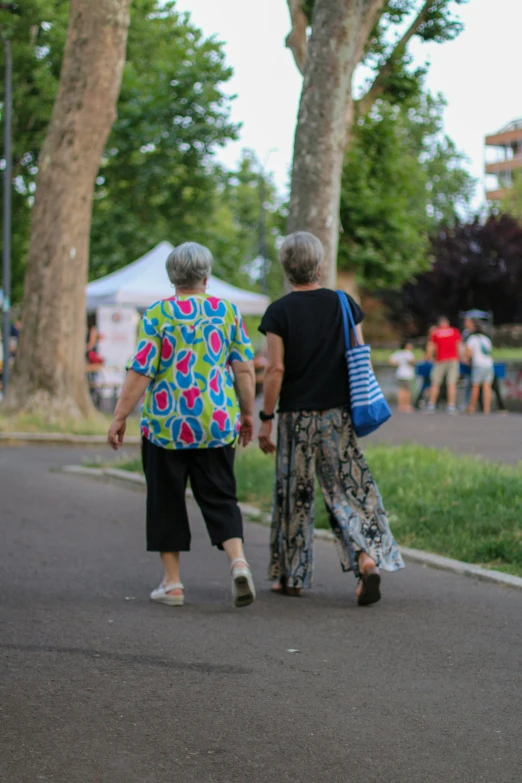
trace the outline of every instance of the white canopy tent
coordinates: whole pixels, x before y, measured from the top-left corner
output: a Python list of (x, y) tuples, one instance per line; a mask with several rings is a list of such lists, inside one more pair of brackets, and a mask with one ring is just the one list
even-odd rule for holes
[[(89, 283), (86, 288), (86, 302), (87, 312), (92, 313), (101, 305), (116, 306), (130, 306), (140, 309), (145, 309), (155, 302), (173, 295), (172, 288), (166, 270), (166, 260), (173, 247), (169, 242), (161, 242), (147, 254), (120, 270)], [(233, 302), (243, 315), (263, 315), (269, 303), (268, 297), (243, 290), (211, 276), (207, 288), (207, 294)]]

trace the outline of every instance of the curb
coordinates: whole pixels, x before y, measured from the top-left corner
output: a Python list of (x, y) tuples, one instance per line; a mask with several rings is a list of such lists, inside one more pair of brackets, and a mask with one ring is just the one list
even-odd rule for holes
[[(93, 445), (108, 443), (106, 435), (77, 435), (65, 433), (36, 433), (11, 432), (13, 433), (0, 432), (0, 441), (9, 442), (36, 442), (60, 444)], [(140, 436), (126, 436), (125, 441), (125, 445), (138, 445), (142, 442)]]
[[(95, 468), (76, 465), (66, 465), (61, 468), (60, 472), (70, 474), (79, 475), (117, 485), (122, 485), (140, 491), (145, 491), (146, 487), (145, 477), (139, 474), (115, 468)], [(243, 503), (238, 503), (241, 510), (250, 520), (267, 525), (270, 523), (270, 515), (251, 505)], [(187, 496), (193, 498), (193, 493), (191, 489), (186, 489)]]
[[(498, 585), (522, 590), (522, 578), (512, 575), (424, 551), (404, 547), (400, 547), (403, 557), (408, 561), (463, 576), (471, 577)], [(145, 492), (146, 484), (144, 476), (115, 468), (92, 468), (75, 465), (61, 467), (63, 473), (80, 475), (91, 478), (132, 488)], [(254, 506), (238, 502), (241, 510), (250, 521), (265, 525), (270, 525), (271, 516)], [(319, 529), (314, 532), (315, 538), (333, 542), (336, 538), (331, 532)], [(193, 492), (187, 488), (187, 496), (193, 498)]]

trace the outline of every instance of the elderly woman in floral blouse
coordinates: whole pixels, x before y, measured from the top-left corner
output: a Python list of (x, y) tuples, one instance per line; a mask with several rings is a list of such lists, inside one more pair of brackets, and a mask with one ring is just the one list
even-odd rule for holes
[(191, 537), (185, 499), (185, 493), (188, 479), (204, 518), (213, 545), (225, 550), (230, 561), (233, 601), (236, 607), (248, 606), (255, 600), (255, 589), (243, 549), (243, 524), (237, 502), (233, 463), (236, 442), (246, 446), (253, 436), (254, 374), (252, 348), (236, 305), (207, 295), (205, 291), (212, 264), (211, 252), (199, 244), (188, 242), (174, 249), (167, 260), (167, 272), (175, 288), (175, 296), (152, 305), (141, 320), (137, 350), (128, 367), (128, 372), (108, 435), (108, 442), (115, 450), (123, 443), (126, 421), (146, 391), (141, 422), (143, 463), (147, 486), (147, 550), (160, 552), (164, 573), (163, 581), (151, 594), (151, 599), (174, 607), (184, 604), (184, 590), (180, 577), (180, 552), (190, 550)]

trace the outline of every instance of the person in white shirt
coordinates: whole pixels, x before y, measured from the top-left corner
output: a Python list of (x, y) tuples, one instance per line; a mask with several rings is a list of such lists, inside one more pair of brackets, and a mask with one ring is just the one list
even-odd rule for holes
[(413, 410), (411, 403), (411, 395), (413, 383), (415, 376), (415, 370), (414, 368), (415, 360), (412, 343), (406, 341), (401, 344), (401, 349), (393, 353), (389, 359), (389, 363), (397, 368), (396, 373), (396, 378), (399, 386), (398, 393), (398, 412), (411, 413)]
[(477, 324), (465, 344), (466, 359), (471, 363), (471, 396), (467, 413), (474, 414), (475, 412), (481, 389), (482, 391), (484, 413), (489, 414), (491, 410), (491, 394), (494, 377), (494, 364), (492, 354), (493, 347), (490, 338), (483, 332), (481, 327)]

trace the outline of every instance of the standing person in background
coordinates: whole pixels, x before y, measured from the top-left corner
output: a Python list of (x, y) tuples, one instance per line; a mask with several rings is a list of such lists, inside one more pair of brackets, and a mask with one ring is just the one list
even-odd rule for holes
[(474, 414), (481, 390), (483, 401), (483, 410), (485, 414), (491, 413), (491, 395), (494, 376), (494, 370), (492, 354), (492, 343), (489, 337), (485, 335), (479, 323), (474, 323), (473, 333), (468, 337), (465, 346), (466, 359), (471, 362), (471, 395), (468, 408), (468, 414)]
[(98, 342), (100, 338), (96, 324), (95, 316), (90, 316), (88, 319), (88, 331), (86, 337), (85, 355), (87, 363), (93, 365), (100, 365), (104, 363), (103, 357), (99, 354), (98, 347)]
[(180, 552), (190, 551), (191, 535), (185, 497), (188, 479), (201, 511), (213, 545), (226, 552), (230, 562), (233, 603), (237, 608), (252, 604), (256, 594), (250, 570), (243, 551), (243, 522), (236, 496), (236, 485), (233, 467), (236, 443), (246, 446), (253, 438), (254, 378), (253, 353), (241, 316), (235, 304), (205, 294), (213, 259), (208, 248), (193, 242), (187, 242), (173, 249), (167, 260), (167, 273), (175, 288), (175, 297), (157, 302), (147, 309), (141, 322), (137, 350), (128, 367), (128, 372), (108, 435), (109, 444), (116, 450), (123, 442), (127, 420), (146, 391), (141, 417), (142, 457), (147, 489), (147, 550), (160, 553), (164, 574), (163, 582), (150, 595), (152, 600), (171, 606), (181, 606), (184, 602), (184, 589), (180, 579)]
[[(475, 330), (475, 326), (481, 324), (468, 316), (464, 321), (464, 329), (462, 335), (462, 339), (463, 343), (462, 347), (463, 361), (470, 361), (470, 369), (469, 382), (466, 388), (465, 409), (469, 409), (471, 397), (472, 383), (472, 365), (473, 359), (469, 360), (469, 355), (467, 351), (467, 344), (469, 339), (473, 334)], [(496, 398), (498, 410), (498, 413), (507, 414), (506, 406), (502, 396), (499, 379), (495, 371), (494, 361), (493, 363), (493, 381), (491, 389)], [(480, 392), (478, 402), (483, 407), (482, 392)], [(484, 329), (480, 332), (485, 334)]]
[(417, 365), (416, 371), (422, 380), (420, 389), (417, 395), (417, 398), (413, 406), (418, 409), (426, 407), (427, 399), (431, 385), (431, 377), (432, 362), (427, 357), (427, 346), (429, 343), (431, 335), (436, 327), (431, 325), (428, 330), (426, 347), (424, 357), (424, 361)]
[(441, 316), (436, 327), (431, 334), (427, 349), (427, 359), (434, 362), (431, 377), (431, 386), (427, 411), (431, 413), (435, 411), (442, 383), (446, 381), (448, 396), (448, 414), (456, 414), (457, 384), (460, 372), (459, 351), (461, 340), (461, 334), (458, 329), (452, 327), (447, 317)]
[(413, 408), (411, 404), (411, 398), (412, 388), (415, 376), (415, 359), (412, 342), (407, 341), (402, 341), (400, 350), (393, 353), (389, 359), (389, 363), (396, 368), (396, 379), (398, 383), (398, 412), (409, 413), (413, 412)]
[(466, 347), (466, 343), (468, 339), (473, 333), (475, 326), (474, 320), (470, 317), (466, 316), (463, 325), (461, 348), (461, 357), (464, 364), (469, 364), (469, 375), (465, 376), (465, 395), (464, 404), (461, 410), (466, 410), (468, 409), (471, 397), (471, 389), (472, 385), (471, 380), (471, 362), (469, 362)]

